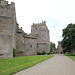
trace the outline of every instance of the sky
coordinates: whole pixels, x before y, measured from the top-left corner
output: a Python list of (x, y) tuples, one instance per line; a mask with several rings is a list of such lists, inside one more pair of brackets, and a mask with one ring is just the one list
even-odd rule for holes
[(17, 23), (18, 21), (20, 28), (21, 26), (26, 33), (31, 33), (31, 25), (34, 23), (41, 23), (42, 21), (46, 21), (46, 24), (50, 32), (50, 41), (55, 43), (57, 45), (59, 40), (60, 42), (62, 39), (62, 28), (63, 30), (66, 26), (67, 28), (67, 25), (71, 23), (75, 23), (75, 0), (20, 0), (22, 1), (18, 0), (8, 0), (10, 4), (10, 2), (15, 2), (16, 11)]

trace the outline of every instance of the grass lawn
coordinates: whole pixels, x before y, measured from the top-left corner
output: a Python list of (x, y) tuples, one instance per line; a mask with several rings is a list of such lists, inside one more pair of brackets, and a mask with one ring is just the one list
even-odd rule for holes
[(32, 66), (41, 62), (48, 59), (49, 58), (53, 57), (53, 55), (47, 55), (43, 56), (22, 56), (12, 59), (0, 59), (0, 75), (10, 75), (11, 74), (22, 70)]
[(75, 61), (75, 54), (63, 54), (69, 57)]

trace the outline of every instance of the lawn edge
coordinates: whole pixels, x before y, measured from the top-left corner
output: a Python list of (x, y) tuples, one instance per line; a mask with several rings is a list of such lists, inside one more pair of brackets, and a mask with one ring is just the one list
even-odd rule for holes
[[(10, 74), (11, 75), (16, 74), (16, 73), (27, 69), (36, 65), (45, 61), (49, 59), (48, 57), (48, 59), (42, 61), (31, 66), (23, 69)], [(49, 58), (51, 58), (54, 57), (54, 54), (51, 55), (53, 56)]]

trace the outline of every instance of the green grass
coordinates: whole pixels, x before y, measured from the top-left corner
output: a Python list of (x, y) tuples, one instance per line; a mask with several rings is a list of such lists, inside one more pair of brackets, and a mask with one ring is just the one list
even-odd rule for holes
[(75, 56), (75, 54), (65, 54), (63, 55), (70, 56)]
[(30, 67), (43, 61), (48, 59), (49, 58), (53, 57), (53, 55), (48, 55), (50, 56), (47, 55), (45, 56), (22, 56), (12, 59), (0, 59), (0, 75), (9, 75), (17, 72)]
[(75, 61), (75, 54), (63, 54), (69, 57), (70, 58)]

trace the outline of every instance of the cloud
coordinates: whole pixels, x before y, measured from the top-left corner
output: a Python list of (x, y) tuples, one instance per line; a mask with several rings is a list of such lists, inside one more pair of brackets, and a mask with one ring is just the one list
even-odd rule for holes
[(47, 23), (48, 28), (50, 31), (50, 37), (51, 41), (57, 44), (59, 40), (60, 42), (62, 39), (62, 29), (63, 29), (70, 23), (75, 23), (75, 0), (20, 0), (22, 1), (18, 0), (9, 0), (7, 1), (11, 1), (15, 2), (16, 6), (16, 10), (17, 22), (19, 23), (20, 27), (22, 26), (24, 31), (27, 33), (30, 33), (31, 31), (31, 25), (34, 23), (40, 23), (40, 22), (45, 20)]

